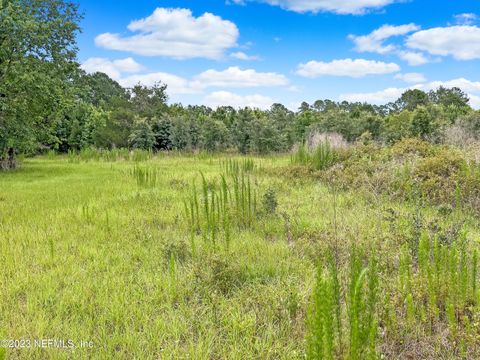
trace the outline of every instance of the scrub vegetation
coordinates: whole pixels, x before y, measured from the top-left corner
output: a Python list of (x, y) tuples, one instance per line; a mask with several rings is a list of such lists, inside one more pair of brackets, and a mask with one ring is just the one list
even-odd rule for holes
[[(76, 42), (81, 16), (75, 3), (58, 0), (0, 0), (0, 264), (0, 359), (480, 359), (480, 288), (478, 271), (480, 196), (480, 113), (470, 108), (468, 96), (460, 89), (408, 90), (396, 101), (383, 106), (322, 100), (302, 104), (296, 112), (276, 103), (269, 109), (169, 105), (165, 83), (126, 89), (103, 73), (85, 74), (76, 61)], [(39, 346), (34, 341), (51, 339), (56, 346)]]

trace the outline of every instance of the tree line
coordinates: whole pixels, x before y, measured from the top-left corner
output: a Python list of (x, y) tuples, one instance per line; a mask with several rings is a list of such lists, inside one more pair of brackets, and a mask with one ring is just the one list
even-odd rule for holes
[(263, 153), (289, 151), (295, 143), (304, 142), (311, 132), (334, 132), (340, 134), (348, 141), (368, 140), (390, 143), (406, 137), (418, 137), (439, 142), (445, 129), (461, 120), (470, 130), (480, 128), (480, 115), (469, 106), (468, 96), (459, 88), (442, 88), (427, 93), (420, 90), (408, 90), (395, 102), (381, 106), (367, 104), (318, 100), (312, 104), (302, 103), (297, 111), (291, 111), (281, 104), (274, 104), (267, 110), (247, 108), (237, 109), (225, 106), (214, 109), (204, 106), (184, 106), (180, 104), (168, 104), (167, 85), (159, 83), (149, 87), (139, 84), (127, 90), (103, 73), (86, 74), (77, 63), (76, 37), (80, 30), (81, 14), (76, 3), (60, 0), (0, 0), (0, 168), (14, 168), (16, 153), (35, 154), (50, 150), (61, 152), (75, 151), (90, 147), (109, 149), (121, 147), (158, 151), (165, 150), (199, 150), (216, 151), (235, 150), (241, 153)]

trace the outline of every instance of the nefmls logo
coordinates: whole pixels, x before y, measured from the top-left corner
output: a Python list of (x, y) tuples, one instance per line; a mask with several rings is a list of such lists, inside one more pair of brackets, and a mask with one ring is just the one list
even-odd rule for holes
[(55, 339), (35, 339), (34, 341), (34, 345), (35, 347), (44, 348), (64, 348), (66, 349), (75, 347), (73, 340)]

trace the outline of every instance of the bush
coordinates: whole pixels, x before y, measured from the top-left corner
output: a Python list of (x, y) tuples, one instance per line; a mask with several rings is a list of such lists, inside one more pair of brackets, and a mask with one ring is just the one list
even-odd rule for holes
[(419, 160), (413, 171), (413, 180), (423, 196), (431, 202), (437, 204), (451, 204), (455, 203), (455, 195), (459, 188), (459, 183), (461, 171), (465, 168), (467, 164), (463, 157), (459, 153), (449, 150), (443, 150), (436, 155), (425, 158)]
[(308, 166), (315, 170), (325, 170), (333, 166), (336, 162), (340, 160), (342, 153), (347, 150), (336, 149), (327, 141), (324, 142), (319, 142), (315, 149), (313, 151), (309, 151), (305, 145), (300, 145), (295, 152), (291, 158), (291, 163), (299, 165)]
[(277, 198), (275, 190), (269, 188), (263, 196), (263, 199), (262, 204), (266, 214), (274, 214), (277, 208), (278, 204)]
[(149, 150), (153, 149), (156, 142), (155, 134), (154, 133), (149, 125), (145, 123), (139, 123), (136, 127), (132, 133), (129, 137), (129, 142), (131, 146), (136, 149)]
[(392, 147), (392, 153), (397, 157), (406, 157), (412, 155), (416, 156), (423, 157), (430, 155), (434, 153), (434, 148), (429, 142), (416, 138), (407, 138), (395, 143)]

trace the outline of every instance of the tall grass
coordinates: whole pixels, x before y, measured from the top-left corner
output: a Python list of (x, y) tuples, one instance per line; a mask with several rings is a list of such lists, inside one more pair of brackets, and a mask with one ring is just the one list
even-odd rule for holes
[(324, 170), (334, 165), (338, 157), (338, 153), (331, 145), (327, 140), (318, 144), (314, 150), (310, 151), (304, 144), (300, 145), (291, 157), (291, 163), (297, 165), (308, 166), (316, 170)]
[(238, 175), (243, 172), (244, 173), (253, 172), (257, 167), (254, 160), (251, 158), (244, 158), (240, 160), (234, 159), (228, 158), (230, 159), (225, 159), (220, 161), (220, 165), (224, 173), (228, 175)]
[(477, 309), (479, 297), (478, 288), (478, 252), (475, 248), (472, 253), (468, 251), (466, 233), (462, 233), (458, 239), (451, 244), (441, 244), (437, 236), (432, 239), (424, 232), (420, 237), (419, 242), (417, 260), (406, 247), (402, 251), (400, 263), (399, 282), (402, 295), (406, 307), (404, 312), (408, 323), (422, 324), (427, 332), (435, 333), (434, 324), (446, 320), (450, 331), (450, 337), (454, 340), (457, 336), (459, 330), (466, 331), (470, 328), (471, 317), (468, 316), (472, 308)]
[(152, 188), (156, 186), (159, 178), (158, 169), (152, 166), (140, 165), (136, 164), (130, 171), (130, 174), (136, 181), (138, 187), (147, 188)]
[(317, 277), (307, 318), (307, 359), (336, 359), (340, 358), (357, 359), (375, 359), (377, 355), (376, 350), (378, 319), (377, 311), (378, 289), (378, 273), (376, 257), (371, 256), (367, 267), (363, 267), (361, 259), (355, 250), (352, 250), (350, 261), (350, 270), (348, 284), (341, 286), (337, 263), (334, 256), (330, 256), (327, 266), (318, 265), (317, 270)]
[[(140, 162), (150, 160), (153, 156), (153, 152), (139, 149), (131, 150), (124, 148), (115, 148), (110, 150), (91, 148), (84, 148), (79, 151), (70, 149), (67, 153), (67, 158), (70, 163), (74, 163), (95, 161), (114, 162), (123, 160), (128, 161)], [(48, 153), (50, 159), (52, 157), (50, 153)]]
[(185, 212), (189, 225), (192, 248), (195, 248), (195, 238), (196, 234), (201, 234), (204, 239), (210, 241), (215, 245), (220, 238), (223, 239), (228, 248), (231, 240), (232, 228), (233, 224), (239, 229), (253, 227), (257, 213), (257, 190), (253, 188), (251, 178), (243, 172), (239, 174), (233, 175), (229, 177), (226, 175), (221, 175), (218, 184), (213, 182), (209, 182), (205, 176), (201, 173), (201, 190), (198, 192), (194, 183), (189, 197), (185, 202)]

